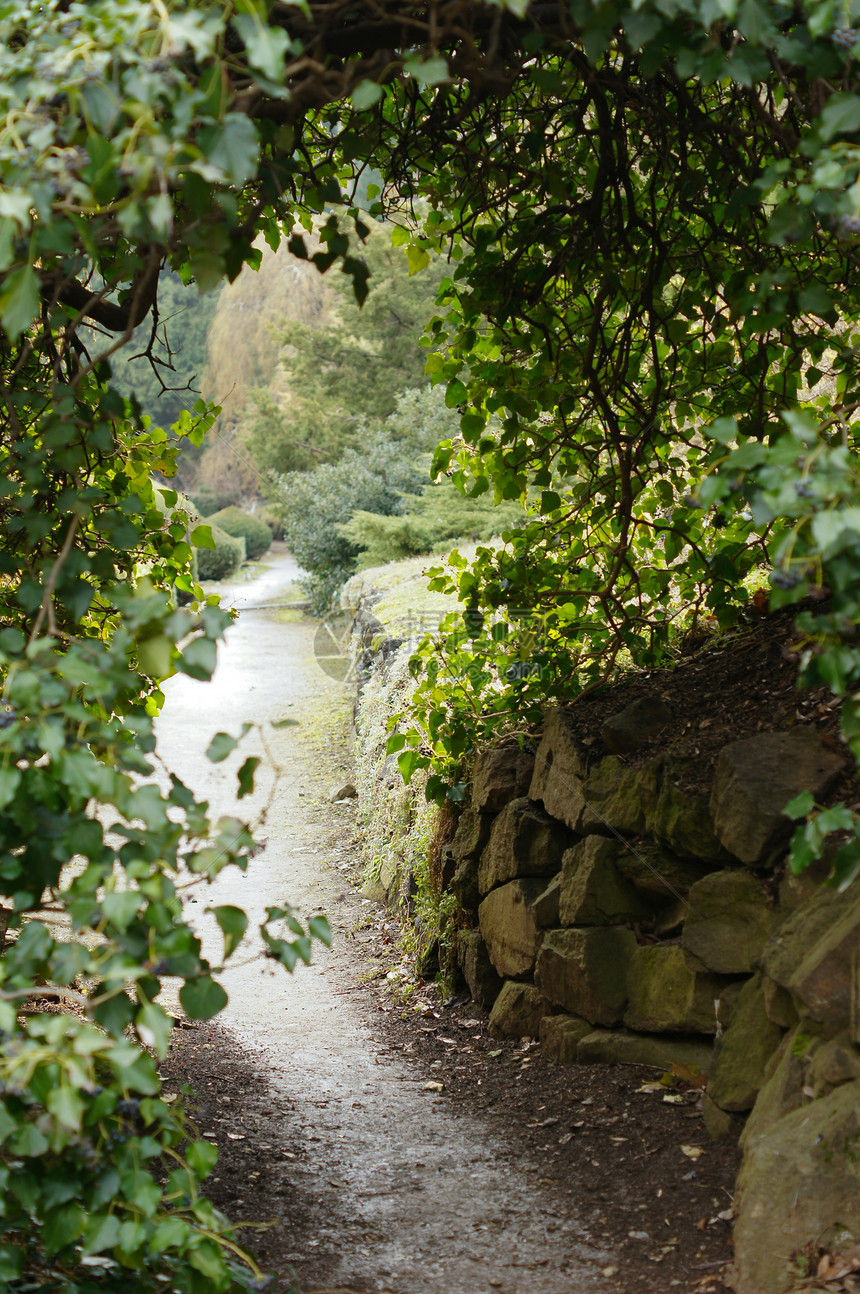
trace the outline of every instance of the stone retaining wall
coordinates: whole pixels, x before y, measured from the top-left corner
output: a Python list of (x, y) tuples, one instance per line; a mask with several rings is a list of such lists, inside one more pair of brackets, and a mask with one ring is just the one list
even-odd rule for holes
[(797, 1255), (840, 1229), (860, 1239), (860, 884), (840, 894), (792, 877), (773, 878), (793, 826), (781, 809), (802, 789), (825, 798), (845, 764), (809, 727), (737, 740), (722, 749), (708, 793), (686, 791), (691, 765), (667, 753), (638, 768), (626, 758), (666, 721), (657, 700), (634, 703), (596, 734), (610, 754), (594, 759), (563, 708), (549, 712), (538, 749), (505, 744), (482, 755), (475, 765), (471, 806), (463, 812), (447, 856), (444, 876), (472, 928), (458, 930), (453, 947), (456, 964), (476, 1001), (490, 1011), (490, 1029), (498, 1035), (540, 1037), (543, 1054), (560, 1063), (636, 1063), (693, 1068), (708, 1076), (703, 1113), (712, 1136), (742, 1135), (745, 1152), (737, 1205), (735, 1290), (740, 1294), (788, 1294), (798, 1280)]

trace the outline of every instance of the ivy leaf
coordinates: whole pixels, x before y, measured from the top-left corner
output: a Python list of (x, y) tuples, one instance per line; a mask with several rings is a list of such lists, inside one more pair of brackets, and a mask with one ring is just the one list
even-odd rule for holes
[(178, 663), (182, 672), (195, 679), (206, 681), (212, 676), (216, 665), (216, 645), (212, 640), (201, 637), (193, 640), (185, 647)]
[(105, 916), (114, 928), (121, 932), (125, 932), (137, 914), (140, 907), (142, 896), (135, 890), (116, 893), (109, 893), (103, 898), (101, 906)]
[(46, 1107), (63, 1126), (73, 1131), (78, 1131), (81, 1126), (85, 1106), (80, 1094), (68, 1085), (64, 1084), (53, 1089), (46, 1098)]
[(327, 946), (330, 946), (332, 942), (332, 933), (328, 922), (325, 916), (321, 915), (317, 915), (310, 918), (308, 922), (308, 929), (312, 938), (318, 939)]
[(358, 84), (352, 93), (351, 100), (354, 107), (360, 111), (372, 107), (383, 97), (384, 91), (382, 87), (372, 80), (364, 80)]
[(254, 778), (255, 772), (262, 760), (256, 756), (251, 756), (245, 760), (238, 771), (237, 777), (239, 786), (237, 799), (240, 799), (253, 792), (254, 788)]
[(153, 1048), (159, 1058), (164, 1058), (168, 1052), (173, 1023), (172, 1019), (162, 1007), (156, 1003), (145, 1002), (135, 1017), (135, 1024), (144, 1044)]
[(209, 761), (215, 763), (223, 762), (237, 747), (239, 743), (238, 739), (234, 738), (225, 732), (218, 732), (212, 738), (206, 752), (206, 756)]
[(860, 128), (860, 96), (839, 93), (833, 95), (829, 100), (821, 115), (821, 133), (824, 139), (828, 141), (838, 134), (853, 133)]
[(217, 1147), (209, 1143), (200, 1140), (190, 1143), (185, 1152), (185, 1159), (197, 1177), (202, 1180), (209, 1174), (217, 1162), (218, 1154)]
[(208, 155), (210, 163), (220, 168), (232, 183), (243, 186), (256, 172), (260, 145), (257, 129), (249, 117), (236, 113), (227, 113), (222, 126), (210, 144)]
[(119, 1241), (120, 1231), (120, 1221), (114, 1213), (97, 1214), (89, 1219), (84, 1246), (84, 1252), (89, 1255), (97, 1254), (115, 1248)]
[(248, 918), (243, 910), (233, 905), (221, 905), (206, 909), (214, 915), (224, 937), (224, 960), (230, 957), (243, 938), (248, 926)]
[(398, 757), (398, 766), (405, 782), (409, 783), (416, 769), (426, 763), (422, 756), (415, 749), (409, 749), (403, 751)]
[(186, 981), (179, 993), (180, 1002), (186, 1014), (190, 1019), (207, 1020), (219, 1013), (227, 1004), (228, 996), (222, 986), (210, 977), (201, 976)]
[(15, 767), (0, 769), (0, 809), (5, 808), (14, 798), (22, 779), (21, 771)]
[(78, 1204), (65, 1204), (59, 1208), (51, 1211), (44, 1220), (41, 1233), (46, 1252), (52, 1254), (74, 1243), (86, 1230), (86, 1214)]
[(445, 396), (445, 403), (448, 408), (454, 408), (464, 403), (467, 398), (467, 391), (463, 382), (457, 378), (448, 383)]
[(404, 64), (404, 71), (411, 76), (422, 86), (440, 84), (450, 79), (450, 75), (447, 61), (443, 58), (438, 56), (429, 58), (423, 61), (415, 60), (407, 60)]
[(804, 817), (811, 813), (815, 806), (815, 800), (813, 795), (808, 791), (803, 791), (786, 805), (782, 812), (786, 816), (794, 819)]
[(199, 548), (215, 549), (216, 545), (212, 533), (212, 529), (210, 525), (206, 524), (202, 524), (195, 527), (191, 532), (189, 536), (190, 542), (195, 546)]
[(28, 264), (13, 271), (6, 276), (4, 288), (0, 296), (0, 320), (9, 339), (14, 343), (36, 317), (40, 304), (39, 279), (32, 265)]
[(263, 23), (256, 12), (235, 14), (231, 20), (244, 44), (250, 65), (260, 71), (272, 81), (283, 83), (285, 72), (285, 59), (292, 43), (288, 34), (280, 28), (269, 27)]

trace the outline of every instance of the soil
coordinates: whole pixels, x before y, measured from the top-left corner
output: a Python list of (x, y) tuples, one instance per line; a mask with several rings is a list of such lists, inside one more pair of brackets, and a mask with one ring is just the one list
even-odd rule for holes
[[(840, 699), (827, 688), (797, 690), (799, 640), (793, 628), (798, 608), (785, 608), (770, 615), (761, 599), (752, 602), (735, 627), (724, 633), (702, 633), (683, 642), (678, 660), (669, 668), (639, 672), (570, 706), (575, 729), (597, 758), (608, 753), (599, 736), (604, 722), (641, 697), (660, 697), (674, 717), (666, 727), (625, 760), (635, 766), (649, 761), (661, 750), (691, 762), (680, 773), (677, 784), (685, 790), (705, 792), (710, 787), (717, 755), (728, 742), (802, 723), (814, 727), (827, 745), (845, 757), (846, 773), (828, 798), (828, 803), (847, 799), (851, 807), (860, 809), (860, 787), (856, 762), (842, 739), (839, 724)], [(827, 603), (803, 604), (802, 609), (827, 611)]]
[[(587, 1294), (719, 1291), (730, 1280), (732, 1191), (740, 1155), (732, 1142), (710, 1142), (702, 1123), (700, 1090), (647, 1067), (555, 1066), (542, 1059), (534, 1043), (501, 1043), (488, 1037), (486, 1016), (467, 1000), (442, 1001), (437, 986), (419, 982), (401, 951), (395, 920), (387, 910), (358, 896), (359, 843), (352, 802), (329, 803), (331, 790), (348, 780), (348, 748), (332, 740), (332, 714), (345, 724), (352, 701), (313, 661), (313, 624), (278, 622), (276, 607), (290, 598), (288, 558), (277, 553), (269, 570), (240, 595), (248, 609), (232, 630), (213, 685), (171, 680), (159, 738), (162, 755), (189, 783), (229, 811), (232, 761), (212, 767), (202, 753), (216, 727), (236, 731), (246, 718), (259, 724), (234, 759), (259, 751), (280, 769), (252, 798), (268, 843), (248, 878), (223, 876), (199, 899), (200, 931), (217, 961), (217, 943), (203, 916), (204, 901), (237, 901), (256, 914), (288, 897), (301, 915), (325, 909), (333, 926), (334, 942), (290, 978), (253, 959), (224, 975), (232, 1000), (220, 1021), (180, 1028), (162, 1074), (175, 1091), (190, 1083), (189, 1103), (201, 1133), (219, 1146), (219, 1161), (206, 1187), (212, 1201), (243, 1228), (238, 1234), (272, 1276), (271, 1294)], [(838, 741), (832, 704), (825, 695), (797, 697), (784, 648), (788, 625), (765, 621), (688, 658), (678, 671), (641, 678), (577, 708), (588, 730), (657, 684), (673, 706), (677, 737), (707, 761), (720, 743), (800, 716)], [(272, 729), (267, 722), (287, 715), (298, 722)], [(737, 708), (728, 694), (740, 679)]]

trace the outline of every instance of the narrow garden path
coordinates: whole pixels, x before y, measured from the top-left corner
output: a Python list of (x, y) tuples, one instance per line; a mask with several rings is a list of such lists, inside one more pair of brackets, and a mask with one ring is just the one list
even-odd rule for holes
[[(173, 678), (159, 725), (159, 752), (166, 763), (218, 809), (251, 817), (263, 810), (272, 788), (270, 757), (280, 772), (260, 834), (267, 844), (245, 877), (235, 872), (192, 892), (208, 953), (217, 962), (220, 946), (204, 909), (211, 902), (235, 902), (259, 919), (266, 905), (291, 903), (303, 917), (324, 910), (334, 928), (333, 948), (316, 950), (313, 964), (289, 976), (257, 958), (230, 971), (223, 979), (231, 1000), (218, 1024), (180, 1030), (166, 1073), (177, 1080), (191, 1076), (201, 1104), (200, 1125), (223, 1146), (210, 1191), (233, 1217), (276, 1224), (248, 1242), (279, 1275), (271, 1290), (387, 1291), (391, 1294), (580, 1294), (616, 1289), (612, 1255), (560, 1199), (537, 1154), (525, 1156), (506, 1139), (498, 1122), (477, 1118), (432, 1086), (434, 1070), (386, 1045), (363, 990), (369, 969), (358, 937), (367, 909), (332, 863), (321, 861), (344, 806), (320, 807), (320, 794), (343, 782), (345, 752), (327, 746), (331, 714), (350, 703), (344, 689), (315, 662), (315, 624), (276, 607), (298, 596), (289, 586), (296, 569), (286, 553), (276, 552), (259, 578), (226, 590), (225, 602), (246, 608), (230, 631), (212, 684)], [(238, 732), (245, 721), (258, 725), (226, 763), (211, 765), (204, 755), (214, 731)], [(261, 753), (267, 765), (254, 796), (235, 802), (235, 767), (251, 753)]]

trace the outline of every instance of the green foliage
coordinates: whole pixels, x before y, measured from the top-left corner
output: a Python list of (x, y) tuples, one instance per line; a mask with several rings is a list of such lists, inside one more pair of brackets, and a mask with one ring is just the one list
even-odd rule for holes
[[(136, 328), (128, 342), (113, 354), (111, 361), (114, 385), (127, 398), (134, 398), (142, 412), (159, 425), (170, 427), (199, 397), (208, 361), (208, 330), (217, 302), (217, 292), (201, 296), (195, 285), (183, 284), (176, 273), (166, 270), (160, 275), (158, 295), (158, 317)], [(198, 452), (187, 440), (181, 446), (179, 462), (186, 469)], [(89, 345), (96, 343), (95, 334), (89, 332)]]
[[(698, 500), (705, 506), (730, 507), (733, 517), (750, 518), (757, 529), (770, 531), (769, 555), (772, 562), (770, 602), (775, 608), (806, 601), (797, 619), (800, 684), (827, 687), (842, 700), (840, 720), (844, 740), (860, 762), (860, 646), (857, 641), (857, 626), (860, 621), (860, 471), (853, 420), (838, 413), (820, 421), (832, 409), (832, 393), (826, 392), (809, 402), (808, 409), (785, 411), (782, 426), (774, 428), (768, 445), (743, 436), (729, 420), (707, 429), (719, 453), (713, 474), (703, 483)], [(830, 857), (830, 879), (841, 887), (851, 882), (860, 870), (860, 816), (843, 806), (824, 810), (810, 803), (791, 806), (810, 818), (795, 834), (789, 863), (796, 872), (828, 853)], [(851, 337), (846, 348), (849, 357), (856, 352), (857, 337)], [(848, 840), (828, 839), (837, 832), (848, 832)]]
[(312, 472), (291, 472), (277, 481), (278, 511), (282, 519), (284, 539), (305, 574), (301, 584), (309, 594), (314, 614), (325, 614), (342, 584), (354, 572), (361, 544), (347, 534), (342, 524), (359, 511), (385, 517), (400, 512), (404, 498), (428, 482), (429, 451), (450, 419), (438, 396), (430, 392), (408, 391), (397, 397), (395, 411), (378, 426), (361, 425), (358, 448), (346, 450), (336, 464), (323, 464)]
[(860, 873), (860, 815), (842, 803), (827, 807), (816, 804), (811, 794), (804, 793), (785, 807), (786, 816), (795, 817), (806, 817), (805, 823), (796, 829), (792, 839), (788, 861), (790, 870), (797, 875), (813, 864), (820, 865), (822, 859), (826, 860), (826, 878), (829, 883), (841, 890), (847, 889)]
[(256, 560), (268, 550), (272, 542), (272, 532), (266, 521), (247, 513), (234, 506), (222, 510), (208, 519), (220, 529), (235, 538), (244, 538), (246, 543), (246, 555), (248, 560)]
[(487, 495), (472, 500), (458, 491), (452, 482), (428, 486), (421, 495), (404, 495), (399, 504), (406, 510), (397, 515), (385, 515), (363, 510), (355, 513), (349, 522), (340, 527), (341, 534), (360, 549), (359, 568), (371, 567), (417, 555), (430, 553), (453, 540), (486, 540), (523, 520), (525, 511), (519, 501), (495, 503)]
[(322, 465), (314, 471), (289, 473), (279, 478), (278, 491), (285, 541), (305, 574), (301, 582), (311, 599), (313, 613), (321, 615), (327, 612), (336, 593), (355, 568), (358, 547), (342, 533), (339, 523), (361, 509), (377, 513), (392, 513), (398, 508), (403, 491), (414, 490), (426, 473), (415, 462), (404, 459), (401, 445), (381, 435), (369, 438), (362, 453), (348, 449), (337, 463)]
[(260, 469), (282, 472), (309, 468), (320, 462), (336, 460), (345, 447), (361, 444), (363, 423), (376, 422), (395, 413), (397, 393), (426, 385), (424, 355), (419, 344), (426, 320), (431, 313), (444, 264), (438, 256), (419, 274), (411, 276), (406, 256), (390, 243), (391, 229), (371, 223), (360, 247), (373, 290), (359, 310), (346, 281), (331, 280), (335, 298), (333, 320), (313, 325), (294, 320), (281, 326), (282, 360), (287, 386), (282, 397), (262, 388), (255, 395), (256, 414), (251, 418), (250, 450)]
[[(97, 1287), (118, 1290), (134, 1272), (143, 1288), (156, 1288), (166, 1274), (184, 1290), (251, 1288), (259, 1273), (239, 1260), (229, 1225), (199, 1193), (214, 1160), (213, 1149), (195, 1141), (180, 1112), (163, 1101), (153, 1058), (166, 1054), (173, 1019), (157, 1001), (165, 974), (181, 979), (180, 999), (190, 1015), (206, 1019), (226, 1000), (197, 937), (182, 915), (182, 897), (229, 866), (246, 868), (255, 843), (248, 826), (231, 817), (214, 821), (175, 775), (166, 792), (155, 779), (153, 722), (162, 678), (178, 670), (201, 680), (212, 674), (218, 640), (231, 617), (196, 589), (190, 609), (176, 610), (170, 590), (189, 580), (188, 515), (174, 491), (151, 485), (154, 471), (169, 477), (177, 451), (161, 432), (144, 430), (124, 417), (124, 405), (96, 386), (102, 421), (87, 418), (88, 383), (80, 379), (75, 389), (56, 388), (51, 413), (3, 447), (5, 531), (18, 539), (5, 547), (0, 665), (4, 704), (0, 738), (0, 896), (5, 934), (0, 966), (0, 1219), (1, 1289), (45, 1270), (74, 1290), (82, 1254), (106, 1256)], [(18, 1013), (24, 1005), (59, 996), (76, 1003), (77, 1014)], [(45, 459), (43, 436), (63, 426), (66, 462)], [(271, 954), (288, 965), (307, 948), (304, 930), (286, 951), (275, 943)], [(58, 541), (39, 524), (44, 498), (53, 498)], [(7, 413), (13, 387), (5, 370)], [(99, 454), (107, 435), (115, 452)], [(60, 937), (55, 913), (68, 923)]]
[(188, 492), (188, 498), (201, 516), (210, 516), (237, 503), (237, 495), (232, 491), (213, 491), (195, 486)]
[(235, 573), (246, 558), (245, 540), (243, 536), (235, 537), (229, 534), (216, 524), (211, 524), (211, 536), (214, 547), (200, 547), (195, 549), (197, 564), (198, 578), (208, 580), (222, 580), (228, 578)]
[[(396, 49), (374, 6), (351, 0), (339, 19), (302, 5), (220, 7), (182, 0), (71, 0), (59, 6), (0, 0), (0, 588), (3, 724), (0, 728), (0, 886), (12, 939), (1, 959), (0, 1288), (39, 1282), (224, 1291), (255, 1279), (232, 1272), (229, 1228), (195, 1194), (212, 1152), (196, 1141), (163, 1177), (177, 1135), (144, 1044), (163, 1051), (170, 1023), (156, 1001), (162, 973), (180, 977), (187, 1010), (204, 1018), (224, 999), (176, 900), (181, 879), (245, 864), (253, 841), (242, 823), (215, 823), (178, 780), (164, 793), (154, 780), (152, 718), (171, 670), (208, 678), (226, 619), (192, 582), (187, 516), (162, 516), (150, 481), (174, 473), (177, 437), (198, 448), (211, 415), (185, 413), (169, 435), (140, 417), (111, 383), (111, 359), (153, 313), (166, 267), (204, 293), (262, 262), (260, 235), (329, 274), (335, 265), (369, 313), (369, 333), (341, 326), (316, 340), (295, 333), (294, 412), (276, 401), (284, 450), (330, 455), (352, 440), (355, 487), (318, 473), (288, 487), (335, 525), (359, 508), (392, 512), (416, 469), (401, 444), (401, 467), (354, 419), (386, 413), (392, 393), (413, 381), (403, 365), (421, 309), (395, 320), (392, 303), (408, 279), (367, 298), (378, 216), (395, 214), (409, 272), (441, 273), (438, 314), (427, 329), (427, 372), (461, 422), (435, 461), (467, 495), (513, 502), (540, 491), (526, 522), (468, 564), (455, 553), (433, 582), (459, 594), (464, 613), (415, 654), (415, 724), (393, 738), (403, 772), (427, 769), (430, 796), (460, 798), (471, 751), (560, 698), (600, 685), (619, 665), (652, 665), (670, 652), (674, 620), (702, 609), (731, 624), (746, 571), (769, 555), (777, 577), (831, 588), (833, 607), (805, 621), (804, 675), (845, 695), (844, 734), (857, 749), (856, 440), (860, 126), (860, 17), (854, 4), (637, 0), (635, 4), (409, 6), (401, 16), (412, 45)], [(268, 953), (289, 968), (309, 956), (309, 939), (288, 909), (270, 909), (262, 938)], [(65, 989), (79, 994), (80, 1018), (16, 1013), (17, 1005)], [(356, 551), (332, 552), (322, 531), (307, 538), (308, 569), (322, 580)], [(370, 163), (384, 180), (367, 213), (340, 205)], [(812, 818), (815, 849), (852, 829), (836, 810)], [(71, 922), (62, 944), (39, 914), (47, 903)], [(82, 1278), (84, 1249), (121, 1267)], [(242, 922), (221, 912), (226, 950)], [(242, 766), (241, 791), (253, 782), (253, 758)], [(189, 609), (174, 608), (173, 588), (191, 597)]]

